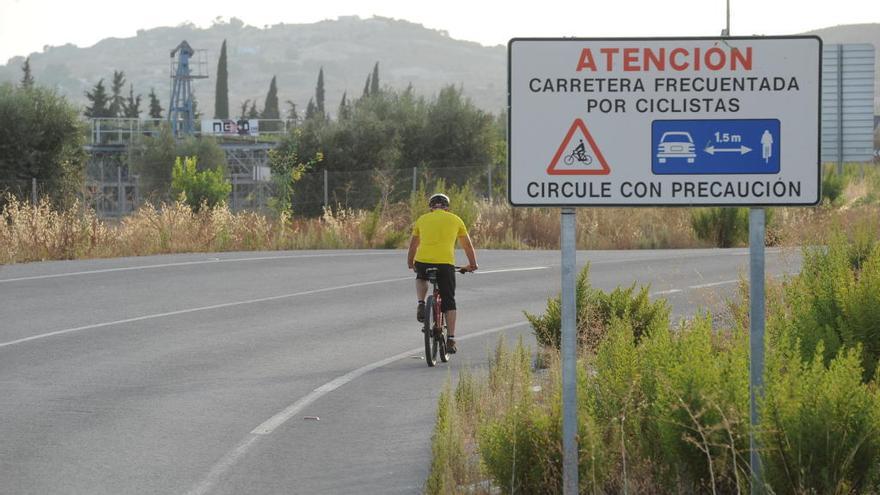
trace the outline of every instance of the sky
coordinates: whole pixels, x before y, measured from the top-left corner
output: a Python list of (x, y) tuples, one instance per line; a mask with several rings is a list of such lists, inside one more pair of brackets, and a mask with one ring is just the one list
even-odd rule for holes
[[(156, 0), (138, 2), (95, 0), (0, 0), (0, 64), (5, 64), (9, 58), (42, 51), (45, 45), (55, 46), (70, 43), (87, 48), (106, 37), (133, 37), (137, 30), (190, 22), (200, 27), (209, 27), (215, 19), (237, 17), (247, 24), (259, 27), (280, 23), (309, 23), (350, 15), (368, 18), (375, 15), (416, 22), (428, 28), (446, 30), (452, 38), (473, 41), (486, 45), (506, 44), (511, 37), (581, 37), (710, 36), (719, 35), (726, 23), (726, 0), (569, 0), (515, 1), (446, 0), (434, 1), (404, 0), (331, 0), (284, 2), (256, 0), (213, 0), (209, 2)], [(880, 23), (880, 0), (730, 0), (730, 26), (732, 35), (786, 35), (842, 24)]]

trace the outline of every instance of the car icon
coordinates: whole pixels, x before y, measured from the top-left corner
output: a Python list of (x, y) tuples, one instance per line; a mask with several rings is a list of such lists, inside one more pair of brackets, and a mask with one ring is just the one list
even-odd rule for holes
[(696, 155), (692, 137), (688, 132), (670, 131), (662, 134), (658, 147), (657, 160), (661, 163), (666, 163), (667, 158), (683, 158), (687, 159), (687, 163), (694, 163)]

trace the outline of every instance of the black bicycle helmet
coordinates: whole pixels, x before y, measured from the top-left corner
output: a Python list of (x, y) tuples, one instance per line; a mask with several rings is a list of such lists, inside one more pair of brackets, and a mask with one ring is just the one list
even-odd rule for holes
[(450, 204), (449, 198), (444, 194), (438, 193), (431, 196), (429, 200), (429, 207), (433, 208), (437, 207), (448, 208)]

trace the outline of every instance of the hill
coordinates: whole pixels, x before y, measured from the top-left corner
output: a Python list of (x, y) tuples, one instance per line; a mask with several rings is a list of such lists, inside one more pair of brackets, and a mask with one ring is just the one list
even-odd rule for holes
[[(286, 112), (285, 100), (293, 100), (302, 116), (308, 101), (314, 94), (319, 68), (324, 67), (327, 110), (334, 115), (344, 91), (350, 98), (362, 95), (365, 81), (375, 62), (380, 62), (381, 85), (402, 89), (411, 84), (417, 94), (431, 97), (447, 84), (461, 85), (466, 95), (480, 108), (495, 113), (506, 107), (506, 46), (487, 47), (473, 42), (452, 39), (446, 32), (427, 28), (407, 21), (376, 17), (365, 19), (351, 16), (309, 24), (279, 24), (262, 28), (246, 25), (238, 19), (216, 23), (209, 28), (198, 28), (190, 24), (141, 30), (134, 37), (105, 39), (90, 47), (81, 48), (71, 45), (47, 48), (30, 56), (33, 75), (39, 83), (53, 86), (78, 105), (86, 104), (84, 93), (103, 77), (108, 88), (114, 70), (124, 70), (128, 81), (145, 97), (153, 87), (166, 108), (170, 92), (170, 51), (185, 39), (196, 49), (207, 49), (207, 79), (195, 81), (194, 87), (201, 111), (208, 117), (212, 116), (217, 59), (222, 41), (227, 39), (230, 111), (237, 115), (242, 101), (253, 100), (261, 109), (272, 75), (277, 76), (282, 113)], [(820, 35), (826, 43), (873, 43), (877, 48), (877, 81), (880, 81), (880, 23), (829, 27), (806, 33)], [(0, 68), (0, 81), (19, 81), (24, 57), (14, 57)], [(875, 109), (880, 114), (880, 86), (875, 84)]]
[[(323, 66), (327, 109), (334, 116), (344, 91), (350, 98), (362, 95), (366, 78), (377, 61), (380, 65), (381, 85), (402, 89), (411, 83), (416, 93), (430, 97), (449, 84), (461, 85), (465, 93), (480, 108), (496, 113), (506, 106), (506, 50), (505, 46), (486, 47), (477, 43), (452, 39), (443, 31), (433, 30), (411, 22), (378, 17), (363, 19), (351, 16), (309, 24), (281, 24), (259, 28), (246, 25), (236, 18), (202, 29), (189, 24), (138, 31), (135, 37), (105, 39), (90, 47), (79, 48), (71, 44), (47, 48), (31, 55), (31, 68), (37, 83), (53, 86), (78, 105), (86, 105), (84, 93), (102, 78), (108, 88), (114, 70), (124, 70), (127, 79), (144, 98), (153, 87), (166, 109), (170, 93), (170, 51), (185, 39), (196, 49), (207, 49), (207, 80), (195, 80), (194, 87), (200, 110), (208, 117), (213, 116), (216, 67), (222, 41), (227, 39), (230, 113), (238, 114), (242, 101), (256, 99), (258, 108), (262, 108), (272, 75), (277, 76), (282, 113), (286, 112), (285, 100), (293, 100), (302, 116), (309, 98), (314, 95), (319, 69)], [(0, 68), (0, 81), (19, 81), (24, 57), (14, 57)]]

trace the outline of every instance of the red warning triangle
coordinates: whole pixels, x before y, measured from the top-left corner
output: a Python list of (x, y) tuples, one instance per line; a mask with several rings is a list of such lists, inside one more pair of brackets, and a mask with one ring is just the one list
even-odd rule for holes
[[(547, 173), (551, 175), (608, 175), (611, 171), (605, 159), (583, 121), (577, 117), (573, 123), (554, 156), (547, 169)], [(586, 139), (586, 145), (581, 138), (579, 145), (571, 146), (571, 142), (577, 131)]]

